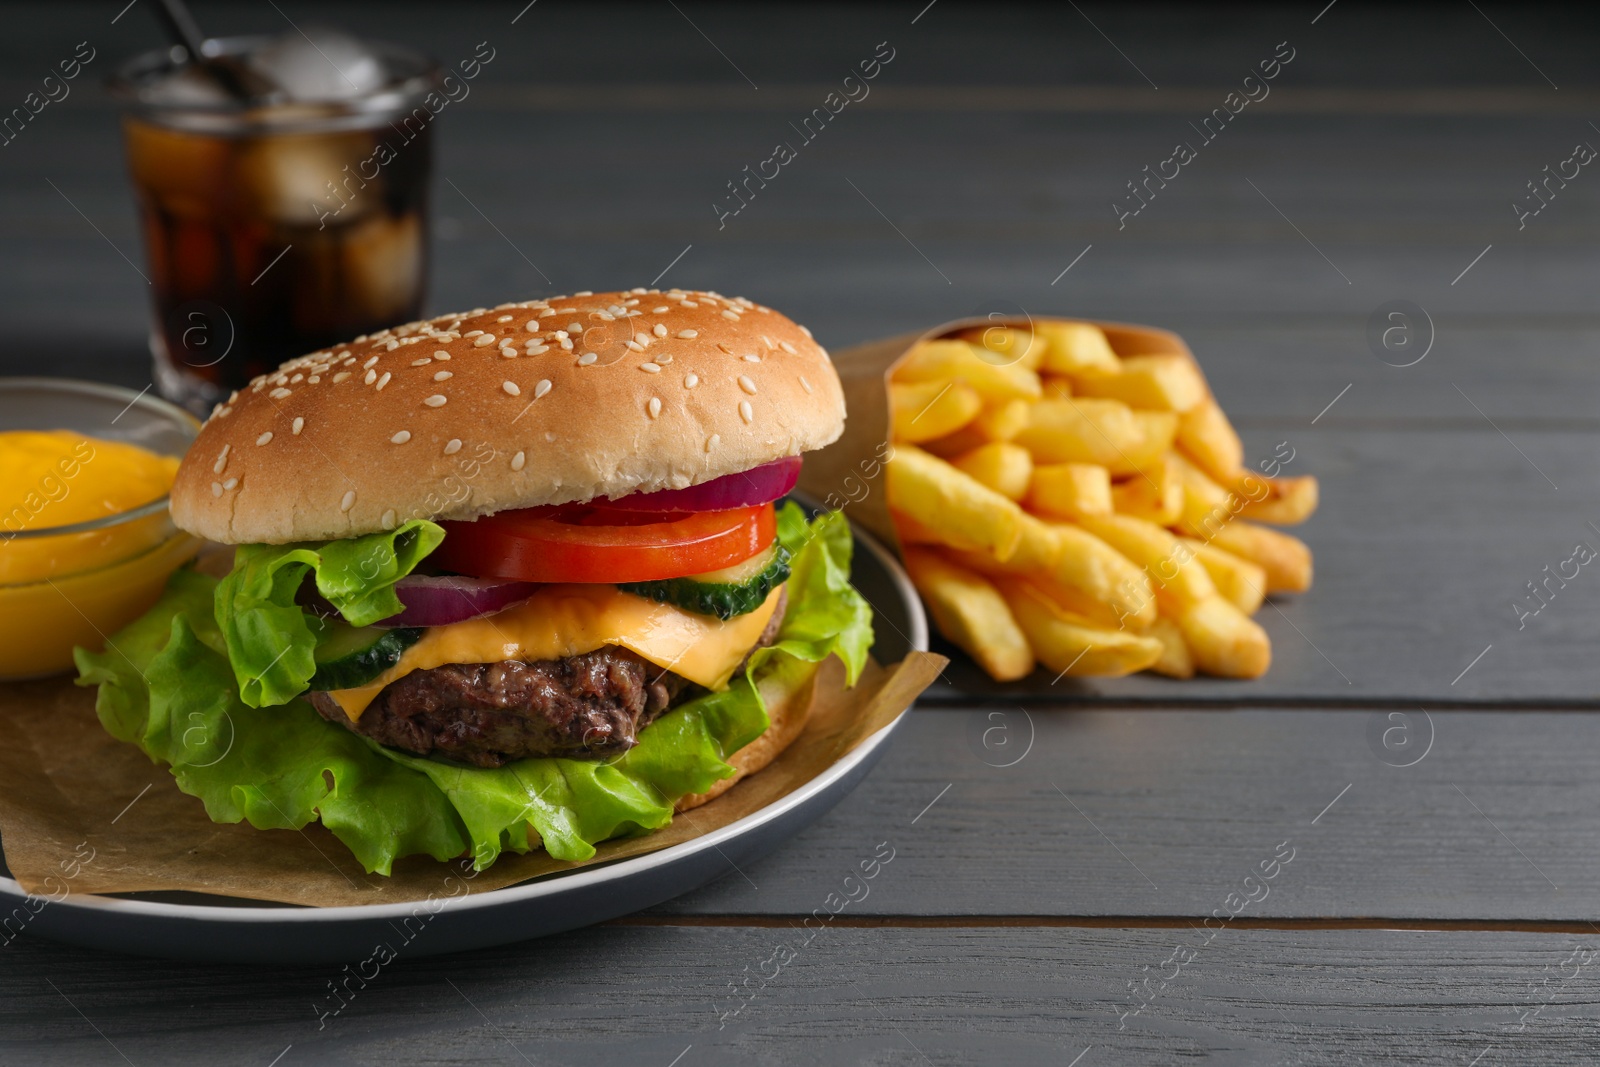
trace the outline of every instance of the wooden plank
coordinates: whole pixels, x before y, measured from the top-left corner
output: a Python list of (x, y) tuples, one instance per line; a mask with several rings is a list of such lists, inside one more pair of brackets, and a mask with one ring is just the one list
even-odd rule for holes
[[(1141, 1065), (1201, 1059), (1226, 1063), (1387, 1062), (1456, 1067), (1475, 1061), (1591, 1064), (1596, 937), (1471, 932), (1222, 930), (1208, 945), (1205, 931), (1038, 929), (826, 929), (813, 935), (787, 927), (712, 929), (611, 927), (442, 960), (395, 961), (354, 992), (342, 1013), (322, 1018), (338, 968), (254, 970), (135, 960), (25, 943), (12, 946), (0, 982), (0, 1058), (42, 1065), (119, 1062), (175, 1064), (248, 1063), (611, 1064), (856, 1063)], [(1149, 976), (1151, 991), (1141, 1014), (1131, 1015), (1128, 986)], [(729, 991), (749, 976), (745, 1000)]]
[(1593, 816), (1600, 802), (1590, 754), (1600, 746), (1600, 719), (1590, 715), (1528, 712), (1453, 712), (1406, 707), (1344, 712), (1269, 709), (1227, 712), (991, 707), (968, 711), (920, 710), (907, 722), (878, 770), (838, 808), (767, 858), (732, 876), (660, 908), (672, 913), (808, 915), (882, 841), (897, 849), (894, 861), (858, 908), (865, 915), (1207, 916), (1278, 843), (1288, 840), (1297, 857), (1248, 915), (1280, 919), (1459, 919), (1583, 921), (1595, 910), (1591, 887), (1600, 881), (1600, 845)]

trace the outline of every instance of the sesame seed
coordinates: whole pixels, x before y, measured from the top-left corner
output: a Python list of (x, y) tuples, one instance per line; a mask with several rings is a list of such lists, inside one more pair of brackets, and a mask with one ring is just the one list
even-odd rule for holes
[(484, 334), (484, 331), (480, 330), (472, 330), (463, 335), (466, 337), (476, 337)]
[(605, 311), (601, 311), (596, 313), (599, 318), (603, 321), (615, 321), (615, 316), (609, 312)]
[(214, 472), (220, 474), (223, 470), (226, 464), (231, 445), (224, 445), (219, 454), (214, 464)]
[(808, 394), (814, 393), (811, 385), (803, 375), (799, 379), (803, 387)]
[(307, 380), (309, 384), (319, 384), (321, 379), (320, 375), (311, 375)]
[(393, 529), (396, 524), (397, 515), (394, 509), (387, 509), (383, 514), (380, 522), (385, 530)]
[(754, 395), (757, 391), (755, 383), (746, 375), (739, 375), (737, 381), (740, 387), (744, 392)]
[(686, 375), (684, 381), (685, 388), (693, 388), (698, 384), (699, 380), (697, 374), (691, 372)]
[(654, 419), (659, 417), (661, 409), (661, 400), (657, 397), (651, 397), (647, 405), (647, 410), (650, 418)]
[(520, 387), (513, 381), (507, 380), (502, 382), (502, 388), (509, 396), (518, 396), (521, 392)]
[(784, 341), (779, 343), (779, 347), (788, 354), (797, 354), (797, 349), (791, 343)]
[(511, 469), (514, 471), (521, 471), (525, 464), (526, 455), (524, 451), (518, 451), (513, 457), (511, 461)]
[(305, 421), (304, 417), (297, 417), (292, 421), (291, 431), (293, 435), (299, 435), (303, 429)]
[(725, 308), (720, 314), (725, 318), (735, 321), (739, 321), (739, 315), (735, 312)]
[(441, 382), (449, 379), (453, 376), (451, 371), (446, 370), (439, 370), (433, 376), (433, 380), (437, 382)]
[(365, 374), (363, 380), (365, 384), (370, 385), (377, 379), (377, 372), (372, 369), (368, 369)]
[(507, 322), (512, 320), (513, 316), (508, 314), (497, 317), (496, 322), (501, 323)]
[(442, 361), (447, 361), (451, 359), (451, 356), (449, 352), (442, 350), (438, 350), (433, 353), (433, 358)]
[(693, 308), (698, 307), (698, 304), (689, 300), (685, 299), (680, 302), (680, 306), (686, 308)]
[(220, 497), (223, 491), (221, 483), (214, 481), (211, 486), (211, 489), (214, 497)]
[(391, 443), (399, 445), (407, 443), (411, 438), (411, 433), (407, 430), (402, 430), (397, 432), (390, 438)]
[(432, 362), (432, 357), (422, 357), (422, 358), (412, 361), (410, 365), (414, 367), (419, 367), (427, 365)]
[(500, 348), (500, 354), (505, 358), (515, 358), (520, 354), (515, 350), (506, 346), (506, 348)]
[(386, 351), (392, 351), (396, 349), (400, 346), (401, 342), (396, 339), (389, 339), (386, 344)]
[(635, 334), (633, 340), (642, 345), (646, 345), (650, 344), (652, 339), (650, 334), (640, 331)]
[(332, 381), (336, 384), (345, 380), (351, 376), (350, 372), (346, 371), (341, 371), (334, 375)]
[(577, 322), (575, 321), (568, 324), (566, 331), (570, 334), (581, 334), (584, 328), (581, 322)]
[(653, 309), (652, 313), (659, 314), (667, 313), (669, 310), (668, 306), (663, 305)]
[(753, 409), (751, 404), (748, 400), (739, 402), (739, 411), (744, 421), (748, 423), (753, 422)]
[(536, 347), (528, 347), (526, 350), (527, 354), (532, 355), (541, 355), (547, 353), (550, 349), (546, 346), (542, 344)]
[(554, 316), (557, 312), (553, 309), (546, 308), (538, 313), (540, 318)]
[(266, 431), (259, 435), (256, 441), (257, 446), (263, 446), (267, 444), (272, 440), (274, 435), (271, 431)]
[(552, 387), (552, 383), (547, 379), (539, 381), (536, 385), (534, 391), (535, 400), (549, 393)]
[(290, 382), (291, 384), (298, 383), (304, 379), (304, 375), (301, 373), (297, 373), (291, 377)]
[(445, 455), (453, 455), (461, 449), (463, 442), (459, 439), (451, 439), (445, 446), (443, 451)]
[(356, 494), (354, 490), (349, 490), (342, 497), (340, 506), (341, 511), (348, 512), (352, 508), (356, 498)]
[(655, 336), (659, 338), (663, 338), (667, 336), (668, 332), (665, 325), (659, 323), (654, 326), (652, 331)]
[(222, 488), (226, 491), (232, 491), (238, 484), (239, 480), (237, 477), (233, 477), (226, 480), (222, 483)]
[(720, 442), (720, 434), (713, 434), (706, 440), (706, 451), (709, 452), (713, 450)]
[(759, 355), (752, 353), (741, 357), (745, 362), (758, 363), (761, 361)]
[(219, 408), (215, 415), (216, 418), (220, 418), (225, 417), (231, 413), (233, 409), (231, 405), (224, 405)]
[(381, 391), (391, 379), (392, 376), (390, 372), (385, 372), (378, 380), (375, 385), (375, 390)]
[[(423, 403), (429, 407), (436, 408), (444, 406), (448, 400), (444, 395), (438, 394), (434, 394), (424, 399)], [(441, 372), (446, 377), (450, 377), (449, 372)]]
[(594, 295), (592, 291), (585, 290), (583, 291), (576, 291), (572, 296), (583, 297), (592, 296)]
[(368, 369), (374, 366), (379, 360), (378, 356), (374, 355), (364, 362), (363, 368)]
[(292, 391), (286, 388), (280, 388), (273, 389), (268, 395), (273, 398), (282, 399), (292, 395)]
[(660, 354), (654, 357), (655, 362), (662, 365), (670, 364), (672, 361), (672, 356), (668, 354)]
[(640, 369), (648, 373), (659, 373), (661, 369), (659, 365), (653, 362), (647, 362), (640, 365)]
[(485, 347), (495, 343), (496, 338), (493, 334), (483, 333), (476, 337), (473, 342), (475, 347)]
[(636, 340), (630, 340), (625, 342), (625, 346), (632, 351), (643, 351), (645, 346)]
[(578, 365), (583, 366), (589, 366), (596, 362), (598, 358), (597, 354), (593, 352), (585, 352), (577, 360)]
[(809, 339), (812, 339), (812, 333), (807, 327), (797, 324), (802, 333)]
[(691, 329), (686, 329), (678, 332), (676, 336), (681, 339), (695, 339), (698, 335), (698, 331)]

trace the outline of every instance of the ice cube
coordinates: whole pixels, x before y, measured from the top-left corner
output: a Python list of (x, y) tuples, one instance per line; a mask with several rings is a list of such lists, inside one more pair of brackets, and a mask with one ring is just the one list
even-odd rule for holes
[(342, 230), (342, 277), (347, 307), (367, 321), (391, 322), (400, 321), (412, 313), (422, 279), (423, 259), (423, 238), (420, 220), (415, 214), (397, 218), (378, 216)]
[(214, 77), (197, 69), (191, 65), (183, 65), (151, 81), (143, 90), (143, 97), (149, 104), (167, 107), (220, 107), (232, 103), (233, 99)]
[(345, 224), (371, 213), (382, 206), (382, 175), (369, 182), (359, 177), (363, 162), (373, 151), (372, 135), (362, 131), (301, 134), (275, 134), (242, 141), (238, 149), (236, 185), (258, 215), (281, 223), (314, 224), (326, 219), (329, 224)]
[(288, 32), (272, 40), (249, 56), (248, 62), (252, 68), (284, 91), (291, 100), (298, 102), (332, 102), (357, 98), (378, 91), (389, 79), (380, 58), (358, 39), (343, 32), (326, 26), (306, 25), (303, 32)]

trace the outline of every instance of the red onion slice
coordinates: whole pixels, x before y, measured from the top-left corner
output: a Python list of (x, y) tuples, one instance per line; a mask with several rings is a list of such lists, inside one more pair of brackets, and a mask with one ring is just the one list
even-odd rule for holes
[(670, 513), (730, 510), (774, 501), (788, 493), (796, 484), (801, 466), (801, 456), (792, 456), (739, 473), (724, 476), (689, 488), (628, 495), (617, 499), (600, 498), (591, 502), (593, 506), (616, 511)]
[(531, 596), (538, 583), (474, 577), (410, 575), (396, 583), (395, 591), (404, 606), (404, 611), (374, 624), (383, 627), (421, 627), (442, 626), (495, 613)]

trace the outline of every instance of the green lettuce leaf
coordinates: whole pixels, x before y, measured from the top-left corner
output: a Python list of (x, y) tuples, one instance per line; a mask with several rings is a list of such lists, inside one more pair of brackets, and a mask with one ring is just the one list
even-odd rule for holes
[(314, 652), (320, 636), (320, 621), (297, 606), (295, 598), (308, 572), (314, 573), (317, 590), (353, 626), (364, 626), (397, 613), (404, 608), (393, 587), (443, 541), (444, 529), (427, 520), (410, 520), (391, 531), (344, 540), (283, 545), (246, 545), (238, 547), (232, 572), (216, 586), (215, 612), (243, 702), (252, 707), (282, 705), (305, 691), (315, 670)]
[[(839, 654), (852, 684), (863, 668), (871, 641), (871, 609), (848, 583), (851, 542), (846, 522), (832, 513), (808, 525), (792, 503), (779, 512), (780, 536), (794, 554), (785, 619), (775, 644), (752, 655), (746, 670), (728, 689), (684, 702), (641, 731), (638, 744), (617, 760), (527, 759), (494, 770), (468, 767), (384, 748), (322, 719), (305, 701), (291, 698), (276, 708), (255, 707), (241, 698), (239, 674), (222, 616), (226, 585), (186, 568), (175, 573), (159, 603), (112, 638), (103, 654), (76, 650), (81, 685), (98, 685), (97, 712), (107, 731), (169, 767), (181, 790), (200, 799), (213, 821), (271, 829), (300, 828), (317, 818), (346, 845), (366, 870), (387, 875), (396, 859), (418, 853), (444, 860), (470, 852), (478, 869), (488, 868), (504, 849), (522, 853), (542, 845), (557, 860), (588, 860), (599, 841), (667, 826), (675, 802), (734, 774), (726, 758), (764, 732), (769, 722), (763, 695), (798, 690), (827, 655)], [(262, 550), (262, 557), (311, 550), (318, 561), (288, 560), (276, 569), (322, 565), (337, 575), (350, 569), (343, 550), (293, 548)], [(368, 612), (392, 613), (377, 594), (349, 584)], [(273, 588), (278, 579), (251, 578)], [(338, 578), (329, 585), (343, 598)]]

